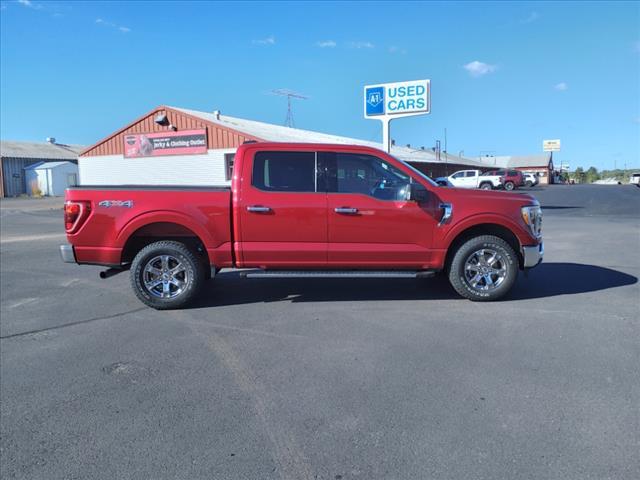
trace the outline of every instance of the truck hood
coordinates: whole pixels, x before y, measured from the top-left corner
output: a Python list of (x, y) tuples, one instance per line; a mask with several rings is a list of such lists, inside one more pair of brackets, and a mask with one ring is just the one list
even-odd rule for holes
[(510, 210), (515, 207), (519, 212), (520, 207), (527, 205), (538, 205), (539, 203), (535, 197), (529, 194), (491, 190), (469, 189), (445, 187), (438, 187), (435, 191), (436, 195), (443, 201), (454, 203), (459, 202), (475, 206), (474, 210), (493, 211), (506, 213), (505, 210)]

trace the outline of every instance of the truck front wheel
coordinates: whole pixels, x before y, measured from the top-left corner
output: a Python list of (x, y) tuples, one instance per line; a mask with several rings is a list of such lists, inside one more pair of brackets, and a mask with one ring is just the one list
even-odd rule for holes
[(143, 248), (134, 258), (131, 268), (131, 284), (136, 295), (144, 304), (159, 310), (180, 308), (192, 301), (205, 281), (205, 274), (202, 262), (198, 258), (187, 246), (182, 243), (174, 241), (158, 241)]
[(516, 280), (518, 272), (518, 258), (512, 247), (505, 241), (498, 237), (490, 235), (483, 235), (468, 240), (455, 252), (449, 268), (449, 280), (454, 289), (462, 296), (473, 301), (490, 301), (499, 299), (509, 292)]
[(506, 182), (504, 186), (505, 190), (510, 191), (514, 190), (515, 189), (515, 185), (513, 182), (509, 181), (507, 182)]

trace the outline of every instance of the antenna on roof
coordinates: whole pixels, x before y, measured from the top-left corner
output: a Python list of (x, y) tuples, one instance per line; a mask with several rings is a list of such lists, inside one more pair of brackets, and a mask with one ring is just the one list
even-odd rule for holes
[(291, 101), (292, 98), (302, 99), (304, 100), (309, 98), (309, 97), (293, 91), (288, 89), (276, 89), (271, 91), (272, 94), (280, 96), (287, 96), (287, 114), (284, 125), (291, 128), (295, 127), (293, 116), (292, 106)]

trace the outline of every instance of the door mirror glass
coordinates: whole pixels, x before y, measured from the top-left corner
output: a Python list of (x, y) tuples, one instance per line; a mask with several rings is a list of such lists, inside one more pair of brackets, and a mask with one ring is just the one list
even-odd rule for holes
[(420, 183), (414, 181), (410, 186), (410, 196), (409, 200), (417, 202), (418, 204), (425, 203), (428, 199), (429, 193), (425, 186)]

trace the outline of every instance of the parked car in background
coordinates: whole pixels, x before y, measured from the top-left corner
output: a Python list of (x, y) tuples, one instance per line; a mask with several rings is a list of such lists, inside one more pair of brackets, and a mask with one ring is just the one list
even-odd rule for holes
[(503, 183), (503, 179), (501, 176), (484, 174), (479, 170), (461, 170), (463, 171), (458, 171), (447, 177), (448, 179), (454, 187), (463, 188), (479, 188), (485, 190), (497, 189), (502, 187)]
[(636, 184), (634, 185), (640, 186), (640, 173), (632, 173), (630, 177), (629, 183), (632, 184)]
[(449, 181), (448, 177), (438, 177), (433, 180), (440, 186), (449, 187), (454, 187), (454, 185)]
[(142, 303), (157, 309), (185, 307), (221, 268), (255, 269), (241, 274), (249, 278), (422, 278), (444, 271), (455, 290), (463, 297), (478, 301), (496, 300), (512, 289), (519, 270), (536, 266), (543, 258), (540, 203), (532, 196), (511, 193), (442, 188), (416, 169), (382, 151), (362, 146), (261, 142), (241, 145), (236, 152), (231, 188), (172, 186), (90, 186), (70, 188), (66, 192), (64, 222), (68, 243), (59, 247), (64, 262), (109, 266), (102, 278), (129, 269), (132, 288)]
[(531, 172), (525, 172), (523, 173), (524, 177), (524, 185), (528, 187), (532, 187), (538, 184), (539, 182), (539, 178), (535, 173)]
[(499, 176), (503, 178), (503, 189), (510, 191), (525, 184), (524, 179), (522, 172), (515, 170), (509, 170), (502, 169), (498, 170), (492, 170), (484, 173), (484, 175)]

